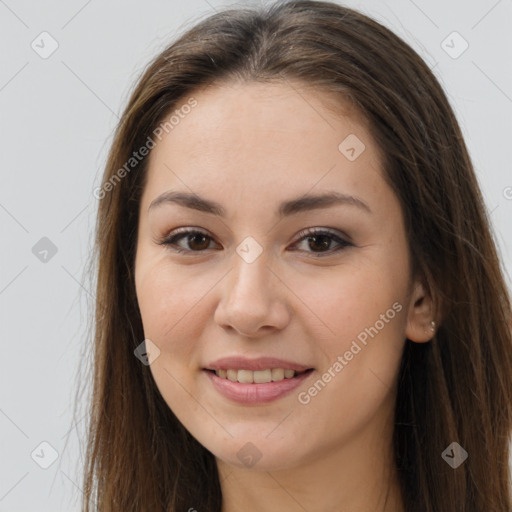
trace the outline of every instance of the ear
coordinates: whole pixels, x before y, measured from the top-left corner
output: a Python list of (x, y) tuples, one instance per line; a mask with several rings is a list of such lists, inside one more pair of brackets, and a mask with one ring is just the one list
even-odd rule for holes
[(414, 342), (421, 343), (430, 341), (433, 337), (436, 331), (437, 325), (433, 316), (433, 301), (422, 282), (416, 281), (413, 286), (413, 289), (408, 307), (406, 332), (405, 333), (407, 338)]

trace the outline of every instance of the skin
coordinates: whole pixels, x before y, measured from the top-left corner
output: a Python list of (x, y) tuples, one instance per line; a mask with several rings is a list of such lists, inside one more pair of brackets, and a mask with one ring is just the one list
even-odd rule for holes
[[(396, 396), (396, 379), (406, 336), (417, 343), (430, 340), (431, 300), (420, 282), (409, 278), (411, 265), (400, 202), (383, 178), (380, 155), (364, 120), (346, 105), (340, 115), (340, 99), (297, 82), (266, 84), (229, 82), (202, 89), (192, 95), (199, 104), (156, 144), (149, 157), (148, 180), (141, 200), (135, 270), (136, 291), (145, 334), (161, 351), (149, 368), (164, 399), (189, 432), (215, 456), (221, 477), (223, 512), (302, 511), (401, 512), (403, 508), (392, 461), (393, 410)], [(301, 386), (284, 397), (263, 405), (238, 405), (219, 394), (201, 369), (219, 357), (233, 355), (250, 357), (273, 356), (308, 365), (316, 370)], [(308, 404), (299, 403), (298, 394), (309, 389), (366, 328), (372, 326), (396, 303), (403, 306)], [(332, 190), (358, 197), (369, 206), (371, 213), (347, 204), (311, 210), (280, 219), (274, 214), (281, 201)], [(224, 218), (168, 202), (147, 211), (151, 202), (167, 190), (192, 192), (221, 204), (228, 212)], [(179, 227), (196, 228), (207, 232), (208, 239), (182, 237), (176, 243), (189, 252), (183, 255), (157, 243)], [(328, 228), (354, 244), (338, 251), (336, 239), (325, 238), (326, 248), (299, 233), (306, 228)], [(365, 143), (365, 150), (352, 162), (338, 150), (338, 145), (351, 133)], [(256, 239), (264, 252), (249, 264), (235, 250), (248, 235)], [(262, 457), (251, 467), (237, 457), (237, 452), (249, 441)]]

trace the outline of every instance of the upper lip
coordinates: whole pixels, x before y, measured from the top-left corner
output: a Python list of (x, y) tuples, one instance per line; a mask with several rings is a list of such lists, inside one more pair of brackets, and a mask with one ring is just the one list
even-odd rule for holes
[(243, 369), (255, 371), (275, 368), (290, 369), (299, 372), (310, 369), (312, 367), (306, 365), (302, 365), (291, 361), (270, 357), (263, 357), (255, 359), (250, 359), (238, 356), (220, 358), (209, 364), (205, 369), (211, 370), (230, 369)]

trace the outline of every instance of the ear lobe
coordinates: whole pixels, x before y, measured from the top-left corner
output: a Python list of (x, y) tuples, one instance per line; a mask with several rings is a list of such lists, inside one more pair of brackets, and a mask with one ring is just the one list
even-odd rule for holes
[(427, 342), (431, 340), (435, 333), (436, 325), (433, 316), (433, 302), (431, 296), (427, 292), (423, 283), (416, 281), (411, 296), (408, 308), (406, 332), (405, 333), (407, 338), (414, 342), (421, 343)]

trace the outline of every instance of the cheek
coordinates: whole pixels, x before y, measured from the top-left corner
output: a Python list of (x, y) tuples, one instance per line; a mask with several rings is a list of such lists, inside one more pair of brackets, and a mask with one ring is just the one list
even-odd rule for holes
[(311, 393), (305, 390), (311, 397), (322, 396), (314, 399), (319, 413), (333, 401), (343, 406), (340, 410), (368, 411), (378, 406), (392, 387), (397, 374), (405, 340), (404, 330), (406, 319), (405, 302), (407, 291), (406, 273), (399, 274), (396, 268), (404, 268), (391, 263), (382, 255), (339, 270), (335, 278), (329, 276), (315, 281), (305, 280), (298, 294), (305, 298), (304, 302), (322, 324), (323, 337), (316, 337), (317, 347), (322, 349), (323, 368), (319, 368), (320, 374), (330, 371)]
[[(321, 324), (327, 338), (331, 338), (333, 349), (341, 348), (344, 344), (377, 322), (380, 328), (385, 321), (385, 327), (382, 331), (400, 332), (403, 315), (398, 314), (398, 310), (405, 310), (404, 302), (406, 297), (407, 283), (404, 277), (396, 272), (396, 265), (384, 265), (381, 258), (379, 263), (368, 260), (355, 265), (340, 266), (336, 272), (331, 269), (323, 275), (301, 277), (293, 282), (294, 291), (304, 305), (304, 313), (316, 323)], [(381, 320), (381, 314), (386, 318)]]
[(204, 298), (213, 285), (208, 277), (201, 279), (195, 279), (187, 274), (186, 270), (177, 271), (170, 268), (168, 264), (160, 262), (145, 268), (141, 267), (137, 275), (137, 297), (141, 314), (145, 337), (151, 339), (159, 348), (163, 352), (181, 353), (185, 354), (191, 351), (194, 345), (194, 340), (198, 340), (202, 324), (207, 315), (204, 311)]
[(200, 363), (198, 356), (201, 352), (198, 342), (208, 317), (204, 307), (205, 302), (201, 300), (212, 286), (207, 279), (193, 279), (184, 271), (177, 271), (169, 266), (168, 262), (154, 262), (145, 268), (141, 265), (136, 272), (137, 295), (145, 336), (158, 346), (160, 354), (149, 367), (157, 387), (166, 403), (182, 422), (189, 423), (191, 419), (204, 413), (197, 402), (191, 399), (190, 392), (195, 396), (195, 379)]

